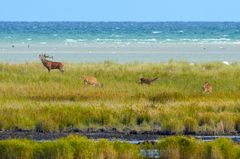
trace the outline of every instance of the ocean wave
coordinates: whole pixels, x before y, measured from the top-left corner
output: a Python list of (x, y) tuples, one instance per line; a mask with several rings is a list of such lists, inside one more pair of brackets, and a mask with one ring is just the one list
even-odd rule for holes
[(203, 41), (231, 41), (231, 39), (227, 38), (211, 38), (207, 39), (200, 39)]
[(6, 36), (3, 38), (8, 39), (12, 39), (14, 37), (10, 36)]
[(111, 34), (111, 37), (120, 38), (124, 36), (116, 34)]
[(77, 39), (78, 42), (86, 42), (90, 40), (87, 39)]
[[(226, 38), (215, 38), (201, 39), (195, 39), (185, 38), (181, 38), (183, 39), (179, 39), (180, 42), (205, 42), (203, 43), (210, 42), (228, 42), (233, 40)], [(174, 41), (178, 41), (177, 39)]]
[(94, 41), (102, 42), (107, 41), (117, 41), (121, 39), (115, 39), (107, 38), (101, 39), (103, 38), (96, 38)]
[(156, 42), (158, 40), (154, 38), (150, 39), (145, 39), (142, 41), (149, 42)]
[(163, 32), (159, 31), (152, 31), (153, 34), (161, 34)]
[(179, 40), (182, 41), (193, 42), (197, 42), (201, 40), (202, 39), (188, 39), (184, 38)]
[(77, 43), (77, 40), (71, 39), (65, 39), (65, 42), (68, 43)]
[(177, 40), (171, 39), (166, 39), (162, 41), (167, 42), (172, 42)]
[(226, 38), (214, 38), (202, 39), (192, 38), (194, 39), (188, 38), (183, 38), (179, 39), (169, 38), (164, 39), (152, 38), (115, 38), (100, 38), (90, 39), (85, 38), (81, 39), (65, 39), (65, 43), (71, 43), (88, 42), (106, 43), (110, 42), (117, 43), (135, 42), (139, 43), (140, 41), (141, 43), (144, 42), (149, 43), (154, 42), (165, 43), (172, 42), (170, 43), (174, 42), (179, 43), (177, 42), (196, 43), (220, 43), (218, 42), (222, 43), (229, 42), (239, 44), (240, 41), (233, 41), (232, 39)]

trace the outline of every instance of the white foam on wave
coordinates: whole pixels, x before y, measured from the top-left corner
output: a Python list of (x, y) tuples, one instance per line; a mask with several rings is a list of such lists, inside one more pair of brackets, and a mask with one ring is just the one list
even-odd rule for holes
[(77, 39), (78, 42), (82, 42), (89, 41), (87, 39)]
[(156, 42), (158, 40), (154, 38), (150, 39), (145, 39), (142, 41), (149, 42)]
[[(181, 40), (179, 41), (186, 42), (196, 42), (204, 44), (207, 43), (230, 43), (228, 42), (235, 44), (236, 44), (237, 41), (232, 41), (232, 39), (226, 38), (210, 38), (202, 39), (198, 39), (194, 38), (196, 39), (186, 38), (182, 38), (178, 40)], [(166, 41), (168, 41), (167, 39)]]
[(26, 40), (30, 41), (33, 39), (29, 38)]
[(168, 42), (173, 42), (175, 40), (171, 39), (166, 39), (163, 41)]
[(111, 41), (116, 42), (114, 41), (119, 41), (119, 39), (118, 39), (104, 38), (105, 39), (101, 38), (96, 38), (95, 41), (100, 42), (104, 42), (109, 41), (107, 42)]
[(240, 41), (235, 41), (231, 43), (234, 43), (232, 44), (240, 45)]
[(48, 43), (46, 42), (40, 42), (40, 44), (44, 45)]
[(231, 41), (231, 39), (225, 38), (211, 38), (207, 39), (201, 39), (204, 41)]
[(65, 39), (65, 42), (68, 43), (77, 43), (77, 40), (71, 39)]
[(152, 31), (153, 34), (159, 34), (163, 32), (160, 31)]
[(111, 37), (114, 37), (119, 38), (124, 36), (116, 34), (115, 34), (111, 34)]
[(201, 40), (199, 39), (190, 39), (184, 38), (179, 40), (182, 41), (193, 42), (197, 42)]
[(183, 30), (181, 30), (177, 32), (181, 33), (185, 33), (184, 32)]

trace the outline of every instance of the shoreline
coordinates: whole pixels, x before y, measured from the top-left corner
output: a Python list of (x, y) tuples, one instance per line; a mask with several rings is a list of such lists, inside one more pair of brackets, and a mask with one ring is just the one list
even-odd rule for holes
[(54, 60), (59, 61), (70, 63), (89, 62), (98, 62), (111, 61), (119, 63), (140, 62), (151, 62), (155, 63), (162, 62), (167, 62), (171, 60), (176, 61), (199, 62), (225, 61), (230, 62), (237, 62), (240, 58), (240, 44), (227, 43), (217, 44), (153, 44), (133, 44), (126, 46), (111, 44), (102, 44), (104, 45), (99, 44), (77, 45), (46, 45), (42, 46), (38, 45), (28, 48), (25, 46), (15, 46), (14, 48), (2, 46), (0, 44), (0, 63), (15, 63), (34, 62), (39, 61), (38, 54), (41, 53), (45, 53), (54, 56)]
[(32, 44), (34, 45), (29, 44), (29, 49), (27, 44), (14, 45), (12, 48), (12, 44), (0, 44), (0, 55), (4, 53), (8, 54), (9, 53), (38, 53), (42, 52), (51, 53), (74, 53), (78, 54), (87, 53), (108, 53), (115, 54), (119, 53), (123, 54), (132, 53), (162, 53), (173, 54), (177, 53), (181, 54), (188, 53), (240, 53), (240, 43), (129, 43), (90, 43), (68, 44), (50, 44), (40, 45)]

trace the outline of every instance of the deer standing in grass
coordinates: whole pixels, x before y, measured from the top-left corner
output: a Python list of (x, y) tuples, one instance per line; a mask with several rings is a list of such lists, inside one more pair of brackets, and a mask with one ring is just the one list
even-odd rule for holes
[(211, 93), (212, 91), (212, 86), (209, 82), (205, 82), (203, 86), (202, 85), (203, 91), (203, 93)]
[(64, 70), (63, 67), (64, 67), (63, 63), (59, 62), (55, 62), (47, 60), (46, 58), (52, 58), (53, 60), (53, 57), (48, 56), (45, 54), (39, 54), (39, 57), (42, 62), (42, 63), (48, 70), (49, 73), (52, 69), (57, 69), (61, 71), (63, 74)]
[(146, 84), (150, 85), (150, 84), (158, 79), (158, 77), (151, 79), (144, 78), (140, 78), (140, 82), (138, 83), (142, 84)]
[(103, 87), (103, 85), (99, 82), (98, 81), (95, 77), (91, 76), (86, 76), (83, 78), (84, 84), (85, 85), (91, 85), (101, 87)]

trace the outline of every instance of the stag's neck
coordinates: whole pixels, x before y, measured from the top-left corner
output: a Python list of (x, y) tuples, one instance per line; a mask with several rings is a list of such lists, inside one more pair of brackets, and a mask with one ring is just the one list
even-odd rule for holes
[(42, 64), (46, 66), (48, 62), (49, 61), (45, 59), (41, 59)]

